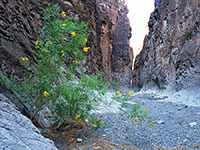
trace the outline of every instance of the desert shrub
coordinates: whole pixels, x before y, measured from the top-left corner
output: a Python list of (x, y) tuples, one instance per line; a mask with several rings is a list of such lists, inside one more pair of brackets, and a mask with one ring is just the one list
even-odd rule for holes
[(35, 43), (36, 50), (34, 51), (35, 55), (36, 64), (34, 67), (35, 72), (31, 67), (28, 58), (21, 56), (21, 62), (25, 69), (26, 75), (22, 82), (16, 82), (16, 80), (12, 80), (15, 88), (15, 92), (18, 94), (29, 104), (31, 113), (31, 119), (38, 117), (40, 110), (47, 106), (51, 110), (54, 120), (58, 127), (67, 121), (76, 121), (80, 122), (85, 120), (85, 118), (90, 118), (91, 112), (98, 103), (106, 91), (107, 87), (100, 72), (89, 75), (85, 74), (83, 67), (82, 67), (89, 51), (91, 50), (90, 47), (86, 47), (87, 39), (89, 35), (88, 26), (85, 22), (79, 22), (72, 19), (74, 18), (67, 18), (65, 12), (60, 10), (59, 6), (46, 3), (47, 8), (43, 10), (43, 18), (44, 26), (42, 27), (40, 35)]

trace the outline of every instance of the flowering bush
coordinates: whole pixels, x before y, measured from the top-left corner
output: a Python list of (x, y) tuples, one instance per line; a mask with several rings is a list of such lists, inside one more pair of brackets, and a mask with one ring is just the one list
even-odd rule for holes
[(53, 117), (58, 127), (67, 121), (75, 121), (79, 122), (83, 121), (87, 118), (90, 118), (90, 112), (95, 104), (96, 106), (107, 89), (107, 87), (103, 80), (101, 73), (86, 75), (83, 70), (82, 66), (85, 55), (90, 50), (90, 47), (86, 47), (87, 39), (89, 34), (88, 31), (88, 25), (83, 22), (79, 23), (71, 18), (66, 18), (65, 12), (60, 10), (58, 5), (51, 5), (46, 3), (48, 8), (43, 10), (43, 19), (44, 25), (41, 30), (41, 34), (35, 42), (36, 52), (34, 50), (36, 63), (35, 68), (36, 71), (32, 71), (29, 63), (28, 58), (21, 57), (22, 63), (25, 66), (27, 75), (24, 81), (14, 90), (20, 95), (29, 103), (31, 112), (31, 119), (38, 117), (39, 111), (46, 107), (50, 109)]
[[(146, 109), (142, 110), (140, 109), (141, 107), (139, 103), (135, 104), (134, 103), (132, 107), (127, 107), (130, 106), (129, 102), (131, 99), (131, 95), (132, 97), (133, 93), (131, 90), (128, 94), (124, 94), (124, 96), (120, 91), (116, 91), (115, 95), (113, 95), (113, 99), (114, 99), (121, 103), (121, 107), (119, 108), (121, 112), (121, 113), (126, 119), (129, 123), (132, 122), (136, 123), (140, 123), (140, 124), (146, 119), (148, 120), (149, 124), (149, 126), (153, 126), (153, 124), (151, 120), (151, 118), (152, 117), (148, 116)], [(129, 127), (126, 127), (127, 130), (129, 130)]]

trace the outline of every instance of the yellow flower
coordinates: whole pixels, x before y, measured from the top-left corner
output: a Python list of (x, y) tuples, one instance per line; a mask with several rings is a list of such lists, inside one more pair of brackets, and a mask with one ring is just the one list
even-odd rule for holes
[(153, 126), (153, 123), (151, 122), (150, 121), (149, 126)]
[(21, 58), (23, 62), (24, 60), (26, 59), (22, 57)]
[(44, 91), (44, 96), (48, 96), (50, 94), (46, 91)]
[(64, 54), (63, 52), (62, 56), (66, 55)]
[(64, 41), (68, 40), (66, 39), (68, 38), (63, 38)]
[(51, 42), (46, 42), (47, 45), (51, 45), (53, 43)]
[(73, 62), (74, 64), (75, 60), (73, 60)]
[(25, 58), (26, 61), (28, 61), (28, 58)]
[(64, 11), (62, 11), (62, 17), (66, 17), (66, 15)]
[(138, 122), (137, 118), (138, 120), (137, 116), (134, 120), (134, 122), (138, 123), (136, 122)]
[(83, 43), (86, 44), (87, 42), (87, 38), (85, 38)]
[(74, 76), (71, 77), (74, 78)]
[(85, 51), (83, 52), (88, 52), (88, 48), (86, 47), (85, 46), (83, 50)]
[(76, 64), (78, 64), (78, 61), (76, 61)]
[(79, 118), (80, 116), (81, 115), (77, 115), (75, 118), (75, 120)]
[(104, 121), (101, 121), (102, 124), (104, 124)]
[(42, 49), (42, 51), (47, 52), (49, 50), (45, 49)]
[(93, 127), (97, 127), (97, 125), (95, 124), (93, 124)]
[(79, 122), (81, 122), (81, 119), (79, 119)]
[(38, 39), (36, 42), (35, 40), (35, 45), (38, 45), (39, 43)]
[(117, 93), (118, 95), (122, 95), (121, 94), (118, 90)]
[(77, 34), (75, 32), (71, 32), (71, 35), (74, 36)]
[(131, 90), (129, 93), (130, 96), (134, 94), (133, 93)]
[(102, 100), (102, 98), (99, 99)]
[(88, 52), (88, 49), (90, 49), (90, 47), (85, 47), (83, 48), (84, 52)]
[(62, 53), (64, 53), (63, 49), (61, 52)]
[(66, 26), (68, 25), (64, 23), (61, 25)]
[(145, 114), (146, 113), (146, 109), (144, 109)]
[(92, 102), (92, 99), (90, 99), (90, 102)]

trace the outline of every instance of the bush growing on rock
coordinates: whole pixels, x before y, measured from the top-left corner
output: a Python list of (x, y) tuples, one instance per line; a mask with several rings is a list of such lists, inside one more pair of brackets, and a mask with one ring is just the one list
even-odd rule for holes
[(48, 107), (50, 109), (56, 125), (58, 127), (64, 123), (70, 121), (82, 122), (86, 118), (90, 118), (91, 111), (98, 102), (107, 89), (107, 85), (105, 84), (101, 73), (99, 72), (95, 74), (87, 75), (84, 72), (83, 66), (85, 57), (90, 49), (90, 47), (86, 47), (87, 40), (89, 33), (87, 24), (83, 22), (78, 22), (71, 18), (67, 18), (65, 12), (60, 10), (58, 5), (51, 5), (47, 3), (47, 9), (43, 9), (43, 19), (44, 25), (41, 30), (41, 34), (35, 42), (36, 51), (34, 51), (36, 60), (35, 71), (31, 69), (28, 58), (21, 57), (21, 61), (25, 68), (26, 76), (21, 83), (15, 83), (15, 91), (22, 97), (23, 97), (30, 106), (31, 115), (31, 119), (37, 119), (39, 113), (44, 107)]

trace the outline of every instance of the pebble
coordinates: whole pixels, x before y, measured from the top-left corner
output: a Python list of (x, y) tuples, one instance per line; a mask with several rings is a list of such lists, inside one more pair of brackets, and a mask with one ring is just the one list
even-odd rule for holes
[(83, 141), (81, 138), (77, 138), (77, 142), (80, 143)]
[(142, 104), (145, 105), (145, 101), (142, 101)]
[(164, 124), (166, 123), (162, 120), (160, 120), (156, 122), (158, 123), (156, 124)]
[(191, 122), (190, 124), (190, 128), (191, 127), (197, 126), (197, 122)]

